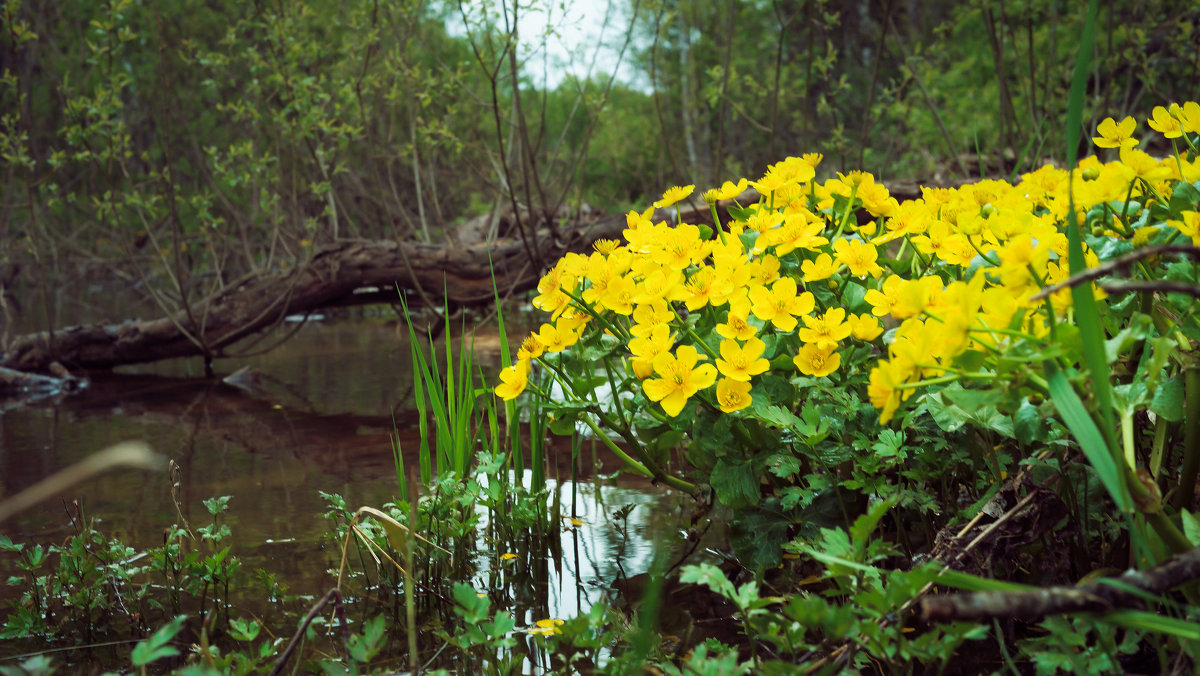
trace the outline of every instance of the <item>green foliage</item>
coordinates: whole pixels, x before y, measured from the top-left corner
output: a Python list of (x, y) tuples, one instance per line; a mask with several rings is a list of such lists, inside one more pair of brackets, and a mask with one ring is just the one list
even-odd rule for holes
[(186, 616), (180, 616), (159, 628), (148, 638), (135, 646), (131, 655), (131, 661), (134, 667), (143, 667), (158, 660), (179, 655), (179, 650), (170, 644), (182, 629), (187, 618)]

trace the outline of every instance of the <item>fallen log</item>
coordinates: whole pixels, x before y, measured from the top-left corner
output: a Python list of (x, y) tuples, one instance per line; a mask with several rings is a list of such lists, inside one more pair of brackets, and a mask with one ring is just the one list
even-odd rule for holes
[[(303, 319), (327, 307), (398, 301), (398, 293), (416, 293), (453, 306), (490, 305), (493, 301), (493, 277), (501, 297), (533, 288), (544, 272), (530, 259), (526, 242), (510, 238), (472, 244), (453, 243), (445, 245), (388, 241), (341, 241), (318, 250), (311, 259), (281, 273), (252, 275), (163, 318), (71, 327), (14, 337), (0, 359), (0, 366), (23, 372), (46, 372), (55, 360), (76, 371), (107, 370), (120, 365), (145, 363), (172, 358), (202, 356), (209, 370), (214, 359), (229, 357), (240, 340), (283, 324), (287, 317)], [(624, 214), (559, 228), (562, 241), (550, 243), (549, 231), (539, 231), (540, 254), (550, 263), (568, 251), (586, 251), (597, 238), (619, 238), (627, 223)], [(711, 210), (706, 205), (678, 212), (684, 222), (712, 224)], [(658, 211), (655, 219), (674, 219), (675, 208)], [(741, 203), (756, 199), (748, 192)]]

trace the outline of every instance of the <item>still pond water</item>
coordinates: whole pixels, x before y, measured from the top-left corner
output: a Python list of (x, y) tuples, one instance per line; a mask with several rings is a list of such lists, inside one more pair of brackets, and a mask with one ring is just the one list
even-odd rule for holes
[[(329, 508), (319, 492), (341, 494), (351, 508), (382, 505), (397, 494), (392, 452), (393, 419), (410, 467), (415, 467), (418, 436), (411, 406), (411, 356), (407, 341), (393, 319), (359, 312), (353, 317), (307, 323), (285, 344), (258, 357), (218, 361), (216, 379), (203, 379), (199, 358), (123, 368), (111, 376), (94, 377), (82, 393), (0, 412), (0, 497), (13, 494), (52, 473), (116, 442), (140, 439), (181, 467), (178, 511), (168, 476), (119, 469), (76, 487), (64, 500), (78, 500), (97, 529), (134, 547), (161, 546), (164, 529), (184, 517), (194, 525), (210, 522), (202, 499), (233, 495), (225, 521), (232, 529), (232, 553), (242, 560), (244, 570), (267, 569), (294, 593), (320, 595), (334, 584), (339, 552), (323, 535), (329, 525), (320, 515)], [(534, 599), (516, 610), (518, 627), (546, 617), (569, 618), (585, 611), (624, 577), (646, 572), (654, 549), (680, 549), (690, 504), (639, 479), (615, 475), (616, 461), (586, 443), (580, 476), (591, 476), (572, 485), (568, 460), (552, 459), (547, 473), (567, 512), (574, 496), (579, 526), (563, 528), (562, 565), (536, 565), (544, 574)], [(16, 542), (59, 543), (72, 532), (62, 500), (48, 502), (0, 525), (0, 531)], [(494, 327), (479, 331), (479, 359), (492, 374), (499, 359)], [(245, 387), (234, 387), (219, 380), (247, 365), (255, 375)], [(0, 559), (0, 573), (11, 574), (12, 557)], [(633, 505), (626, 520), (613, 519), (613, 513)], [(483, 589), (489, 581), (477, 578), (471, 581)], [(1, 603), (15, 590), (0, 590)], [(481, 545), (481, 556), (496, 556)]]

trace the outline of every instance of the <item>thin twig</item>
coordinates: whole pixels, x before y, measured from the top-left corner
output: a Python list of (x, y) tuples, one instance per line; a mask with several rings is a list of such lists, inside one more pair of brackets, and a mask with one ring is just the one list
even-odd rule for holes
[(993, 619), (1019, 619), (1029, 621), (1038, 620), (1048, 615), (1072, 612), (1104, 612), (1141, 605), (1144, 594), (1158, 595), (1184, 583), (1200, 577), (1200, 546), (1145, 571), (1129, 570), (1116, 579), (1102, 579), (1082, 586), (1058, 586), (1011, 592), (990, 591), (955, 594), (924, 598), (921, 602), (922, 619), (930, 622), (981, 621)]
[(1160, 291), (1167, 293), (1180, 293), (1200, 298), (1200, 286), (1181, 282), (1161, 281), (1136, 281), (1132, 282), (1099, 284), (1099, 288), (1110, 294), (1120, 294), (1128, 292)]
[[(1098, 278), (1119, 272), (1126, 272), (1133, 264), (1142, 259), (1163, 254), (1179, 253), (1200, 261), (1200, 247), (1185, 245), (1162, 245), (1142, 248), (1096, 267), (1087, 269), (1061, 282), (1045, 288), (1031, 298), (1032, 301), (1038, 301), (1058, 291), (1092, 281)], [(1179, 289), (1170, 289), (1171, 292)], [(1190, 291), (1181, 291), (1186, 293)]]
[(341, 594), (337, 588), (331, 588), (309, 611), (271, 671), (269, 676), (276, 676), (282, 671), (299, 642), (303, 638), (308, 627), (318, 614), (332, 601), (334, 604), (335, 610), (342, 634), (343, 644), (349, 644), (349, 630)]

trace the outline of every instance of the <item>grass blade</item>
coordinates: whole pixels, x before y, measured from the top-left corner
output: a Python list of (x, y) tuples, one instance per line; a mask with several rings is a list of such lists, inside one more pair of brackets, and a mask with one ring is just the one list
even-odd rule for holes
[(1051, 400), (1065, 424), (1072, 433), (1103, 484), (1114, 501), (1122, 511), (1132, 510), (1132, 501), (1124, 487), (1124, 476), (1110, 447), (1068, 379), (1053, 362), (1047, 361), (1045, 366)]

